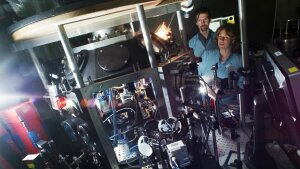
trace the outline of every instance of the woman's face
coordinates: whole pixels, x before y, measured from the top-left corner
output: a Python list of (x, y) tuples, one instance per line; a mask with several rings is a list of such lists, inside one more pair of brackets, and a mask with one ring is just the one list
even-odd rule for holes
[(231, 51), (232, 44), (232, 40), (230, 36), (229, 36), (225, 30), (221, 30), (217, 38), (218, 40), (218, 45), (219, 49), (230, 49)]

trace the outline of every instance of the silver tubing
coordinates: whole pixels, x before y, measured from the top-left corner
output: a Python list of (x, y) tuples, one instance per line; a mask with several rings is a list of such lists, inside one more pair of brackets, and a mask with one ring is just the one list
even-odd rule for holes
[(136, 7), (139, 20), (143, 36), (144, 40), (148, 55), (151, 67), (152, 68), (156, 68), (157, 66), (157, 65), (156, 61), (153, 47), (150, 35), (149, 30), (147, 26), (146, 19), (146, 17), (143, 5), (137, 5)]
[(242, 43), (241, 48), (242, 46), (242, 62), (243, 68), (247, 68), (249, 67), (248, 54), (248, 42), (246, 31), (246, 24), (245, 7), (245, 0), (238, 0), (239, 17), (240, 21), (241, 43)]
[(292, 20), (293, 19), (288, 19), (286, 22), (285, 32), (286, 38), (289, 33), (288, 31), (289, 27), (289, 24)]
[[(240, 21), (240, 30), (241, 36), (240, 34), (241, 39), (241, 43), (242, 59), (242, 65), (244, 69), (248, 69), (249, 68), (248, 53), (248, 43), (246, 27), (246, 17), (245, 4), (245, 0), (238, 0), (239, 19)], [(240, 113), (242, 126), (246, 125), (245, 124), (245, 117), (247, 106), (245, 101), (247, 96), (246, 93), (249, 93), (249, 91), (244, 91), (239, 95), (240, 107)], [(248, 86), (250, 82), (250, 81), (249, 77), (245, 77), (244, 84), (244, 86)], [(249, 95), (248, 96), (249, 98)]]
[(246, 121), (245, 116), (246, 112), (246, 108), (245, 97), (246, 97), (244, 92), (243, 91), (240, 95), (239, 93), (239, 100), (240, 110), (241, 124), (244, 128)]
[(60, 39), (65, 53), (68, 61), (69, 67), (71, 70), (75, 79), (77, 87), (80, 88), (84, 87), (84, 83), (80, 72), (77, 64), (73, 56), (74, 56), (72, 49), (70, 44), (65, 30), (63, 26), (64, 25), (57, 25), (57, 29), (59, 36)]
[(176, 11), (177, 15), (179, 29), (181, 38), (183, 45), (184, 52), (185, 50), (186, 52), (188, 48), (187, 39), (186, 31), (183, 23), (183, 19), (182, 16), (181, 11)]
[(29, 49), (28, 50), (28, 51), (34, 64), (34, 65), (41, 80), (45, 89), (47, 90), (48, 88), (49, 83), (45, 75), (41, 65), (33, 49), (31, 48)]

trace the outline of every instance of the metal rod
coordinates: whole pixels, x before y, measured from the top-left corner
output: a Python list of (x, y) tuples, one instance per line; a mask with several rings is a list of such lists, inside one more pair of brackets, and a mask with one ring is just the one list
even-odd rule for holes
[(282, 36), (282, 21), (280, 21), (279, 25), (280, 23), (280, 37), (279, 38), (283, 37)]
[(262, 159), (265, 151), (265, 134), (266, 136), (265, 129), (265, 124), (264, 117), (266, 109), (267, 101), (264, 96), (264, 94), (260, 94), (254, 97), (254, 121), (253, 128), (254, 126), (253, 134), (254, 138), (253, 153), (253, 157), (259, 161)]
[(143, 36), (144, 40), (148, 55), (151, 67), (152, 68), (156, 68), (157, 66), (157, 65), (156, 61), (153, 47), (150, 35), (149, 30), (147, 26), (146, 19), (146, 17), (143, 5), (137, 5), (137, 7), (136, 7), (139, 20)]
[(242, 46), (242, 62), (243, 68), (247, 68), (249, 67), (248, 54), (248, 43), (246, 27), (245, 5), (245, 1), (243, 0), (238, 0), (239, 17), (240, 21), (241, 42)]
[[(89, 122), (88, 124), (91, 124), (91, 133), (96, 134), (95, 137), (99, 138), (94, 140), (96, 142), (92, 145), (96, 147), (96, 151), (99, 150), (101, 157), (103, 161), (103, 168), (108, 169), (119, 169), (117, 158), (113, 148), (111, 144), (111, 142), (108, 136), (105, 128), (98, 111), (95, 108), (91, 107), (83, 108), (82, 106), (84, 113), (83, 114)], [(76, 96), (79, 101), (86, 99), (88, 100), (92, 99), (91, 91), (90, 89), (94, 86), (90, 85), (80, 90), (76, 91), (75, 92)]]
[(240, 148), (240, 141), (241, 140), (237, 139), (237, 160), (240, 161), (241, 161), (241, 157)]
[(45, 75), (41, 65), (33, 49), (31, 48), (29, 49), (28, 50), (28, 51), (34, 64), (34, 65), (41, 80), (45, 89), (47, 90), (48, 88), (49, 83)]
[(289, 22), (292, 20), (287, 20), (286, 22), (285, 33), (286, 38), (288, 34)]
[(214, 152), (215, 158), (218, 164), (219, 164), (219, 158), (217, 144), (216, 136), (215, 129), (212, 129), (212, 133), (213, 143)]
[(72, 49), (70, 44), (65, 30), (63, 26), (64, 25), (57, 25), (57, 29), (58, 33), (60, 39), (64, 50), (68, 61), (69, 67), (71, 70), (75, 79), (77, 87), (80, 88), (84, 87), (84, 83), (80, 72), (77, 64), (73, 56), (74, 56)]
[[(239, 17), (240, 23), (240, 33), (241, 41), (242, 61), (242, 65), (245, 70), (247, 70), (249, 67), (248, 52), (248, 43), (246, 27), (246, 17), (245, 4), (245, 0), (238, 0)], [(245, 101), (248, 96), (249, 98), (249, 88), (248, 88), (250, 81), (249, 77), (245, 77), (244, 84), (244, 92), (239, 95), (240, 103), (240, 112), (242, 119), (241, 117), (242, 122), (242, 126), (246, 125), (245, 124), (245, 117), (246, 111), (250, 109), (249, 106), (247, 109), (247, 105)]]
[(179, 29), (181, 38), (183, 45), (184, 52), (185, 51), (187, 51), (188, 47), (187, 38), (186, 31), (183, 23), (183, 19), (181, 13), (181, 11), (176, 11), (177, 15)]
[(134, 26), (133, 22), (131, 22), (129, 23), (131, 28), (132, 32), (136, 32), (135, 26)]
[(244, 128), (246, 121), (245, 117), (246, 111), (245, 95), (243, 91), (240, 95), (239, 93), (239, 100), (240, 110), (241, 124)]

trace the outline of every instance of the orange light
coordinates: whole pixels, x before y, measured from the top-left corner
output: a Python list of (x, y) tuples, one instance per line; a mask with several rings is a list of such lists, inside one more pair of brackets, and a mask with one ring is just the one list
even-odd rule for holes
[(170, 27), (167, 27), (165, 22), (164, 22), (160, 25), (159, 26), (155, 32), (156, 35), (165, 40), (167, 40), (171, 38), (170, 35), (171, 37), (172, 32)]
[(90, 102), (86, 99), (83, 99), (80, 101), (80, 105), (85, 108), (89, 107), (88, 106), (88, 102)]

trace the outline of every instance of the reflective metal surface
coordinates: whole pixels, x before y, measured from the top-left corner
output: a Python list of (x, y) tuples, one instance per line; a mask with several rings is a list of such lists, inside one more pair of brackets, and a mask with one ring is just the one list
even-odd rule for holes
[(58, 25), (57, 28), (58, 33), (63, 47), (68, 61), (69, 67), (74, 77), (76, 82), (76, 86), (79, 88), (85, 87), (84, 86), (84, 84), (83, 79), (80, 72), (77, 64), (74, 58), (74, 54), (73, 54), (71, 46), (67, 36), (64, 28), (63, 25)]
[(156, 61), (153, 47), (151, 39), (149, 30), (147, 26), (146, 18), (144, 8), (142, 5), (139, 5), (136, 7), (139, 20), (143, 36), (145, 45), (147, 50), (148, 55), (151, 67), (152, 68), (156, 68), (157, 66), (157, 65)]
[[(51, 23), (45, 23), (45, 25), (35, 28), (26, 34), (22, 34), (18, 37), (13, 36), (14, 44), (12, 44), (12, 48), (14, 51), (18, 51), (54, 42), (59, 41), (58, 35), (55, 29), (56, 28), (56, 24), (63, 25), (69, 38), (75, 37), (81, 35), (94, 32), (102, 29), (120, 25), (137, 21), (139, 20), (137, 14), (136, 9), (131, 6), (125, 10), (121, 10), (116, 8), (109, 11), (100, 11), (92, 13), (87, 15), (74, 17), (63, 21)], [(160, 16), (180, 10), (180, 2), (176, 2), (171, 4), (159, 6), (155, 6), (152, 1), (152, 3), (145, 3), (145, 13), (147, 18)], [(35, 33), (31, 31), (38, 29)]]

